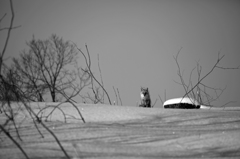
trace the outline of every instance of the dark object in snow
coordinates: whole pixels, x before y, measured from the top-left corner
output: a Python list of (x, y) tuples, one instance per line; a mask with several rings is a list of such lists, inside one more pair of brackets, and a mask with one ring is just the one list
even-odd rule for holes
[(200, 107), (200, 105), (195, 106), (195, 105), (190, 104), (186, 103), (180, 103), (176, 104), (173, 104), (165, 105), (164, 108), (181, 109), (199, 109)]
[(179, 109), (198, 109), (200, 108), (200, 104), (195, 100), (191, 98), (186, 97), (184, 98), (176, 98), (165, 101), (163, 105), (164, 108)]

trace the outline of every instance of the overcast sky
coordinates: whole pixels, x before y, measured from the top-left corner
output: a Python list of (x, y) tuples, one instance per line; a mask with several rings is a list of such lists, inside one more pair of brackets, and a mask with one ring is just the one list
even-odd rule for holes
[[(158, 98), (158, 94), (164, 97), (164, 91), (166, 88), (167, 95), (167, 99), (182, 96), (184, 91), (182, 87), (173, 81), (179, 81), (177, 74), (177, 66), (173, 58), (181, 47), (183, 47), (179, 56), (179, 63), (184, 73), (185, 80), (187, 81), (191, 70), (195, 67), (197, 60), (202, 67), (202, 76), (206, 74), (216, 62), (219, 50), (225, 56), (220, 65), (226, 67), (235, 67), (240, 65), (240, 0), (128, 0), (57, 0), (14, 0), (15, 18), (14, 25), (21, 25), (21, 27), (12, 31), (7, 51), (6, 57), (14, 57), (18, 56), (20, 51), (27, 48), (25, 42), (31, 40), (33, 33), (37, 39), (47, 39), (54, 33), (66, 40), (72, 40), (83, 50), (86, 42), (92, 57), (93, 70), (98, 77), (97, 56), (99, 54), (103, 78), (106, 88), (114, 101), (115, 97), (112, 87), (118, 88), (124, 105), (135, 105), (140, 98), (139, 94), (141, 86), (149, 88), (153, 103)], [(216, 69), (210, 76), (203, 81), (207, 85), (218, 88), (223, 88), (227, 86), (219, 101), (212, 104), (221, 105), (229, 101), (238, 101), (230, 105), (240, 105), (240, 70), (222, 70)], [(10, 9), (8, 0), (0, 1), (0, 16), (8, 13), (7, 17), (1, 22), (1, 27), (8, 26), (10, 18)], [(6, 38), (6, 32), (0, 32), (0, 47), (2, 48), (4, 39)], [(156, 108), (161, 106), (160, 100), (157, 101)], [(192, 75), (196, 77), (196, 72)], [(193, 84), (197, 82), (194, 79)]]

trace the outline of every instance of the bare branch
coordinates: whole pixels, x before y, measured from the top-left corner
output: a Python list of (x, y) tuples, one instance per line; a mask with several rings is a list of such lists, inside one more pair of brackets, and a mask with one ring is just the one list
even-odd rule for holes
[(5, 130), (4, 126), (3, 128), (1, 124), (0, 126), (0, 128), (5, 134), (5, 136), (6, 134), (11, 141), (12, 139), (12, 141), (20, 150), (27, 159), (30, 159), (26, 153), (17, 141), (12, 137), (10, 133), (6, 130)]
[[(14, 12), (12, 0), (10, 0), (10, 5), (12, 17), (11, 18), (10, 26), (8, 30), (7, 35), (3, 49), (0, 55), (0, 75), (2, 70), (3, 57), (6, 51), (6, 50), (10, 36), (13, 24), (14, 18)], [(2, 16), (5, 17), (5, 16), (6, 15)]]
[(225, 106), (231, 103), (236, 103), (236, 101), (230, 101), (226, 103), (219, 107), (224, 107), (225, 110)]
[(118, 88), (117, 87), (118, 96), (121, 104), (122, 106), (122, 102)]
[(226, 67), (216, 66), (216, 68), (225, 69), (232, 69), (230, 70), (235, 69), (239, 69), (240, 67), (240, 65), (236, 67)]
[(217, 61), (210, 71), (198, 81), (196, 85), (192, 87), (193, 88), (188, 91), (186, 91), (185, 96), (184, 94), (183, 98), (189, 94), (189, 92), (193, 91), (195, 87), (196, 88), (199, 84), (199, 82), (200, 84), (202, 80), (206, 78), (209, 74), (211, 74), (216, 67), (219, 62), (223, 59), (224, 55), (219, 58), (219, 54), (218, 53), (218, 57)]
[[(98, 56), (98, 66), (100, 75), (101, 81), (102, 86), (104, 87), (103, 78), (102, 79), (102, 74), (99, 61), (100, 61), (99, 58), (99, 53)], [(104, 96), (105, 92), (103, 90), (103, 104), (104, 102)]]
[[(116, 91), (113, 85), (113, 89), (116, 97), (116, 101), (117, 103), (116, 104), (118, 105), (118, 99)], [(114, 104), (115, 104), (115, 103), (114, 102)]]
[(153, 108), (155, 105), (158, 99), (156, 99), (154, 103), (151, 107)]
[(16, 26), (11, 28), (9, 27), (0, 28), (0, 31), (12, 29), (16, 29), (22, 26), (20, 25)]
[[(186, 86), (187, 88), (187, 86), (184, 81), (183, 76), (182, 77), (180, 66), (178, 62), (178, 57), (182, 48), (183, 47), (181, 47), (178, 52), (175, 58), (173, 55), (173, 59), (174, 58), (178, 68), (178, 74), (180, 78), (181, 82), (185, 92), (189, 92), (187, 90)], [(187, 93), (185, 96), (189, 94), (190, 93)]]
[(161, 101), (161, 102), (163, 106), (164, 102), (159, 94), (158, 96)]
[[(185, 93), (182, 99), (187, 96), (191, 99), (190, 97), (191, 95), (193, 99), (197, 99), (200, 104), (203, 105), (210, 105), (210, 103), (217, 100), (221, 95), (226, 88), (222, 89), (210, 87), (202, 83), (203, 80), (213, 72), (215, 68), (226, 69), (239, 69), (239, 65), (238, 67), (231, 68), (218, 66), (218, 65), (225, 55), (220, 56), (220, 52), (218, 52), (218, 57), (216, 62), (210, 70), (210, 71), (206, 73), (202, 78), (201, 76), (202, 68), (199, 64), (199, 62), (197, 62), (197, 82), (194, 86), (192, 83), (192, 79), (191, 79), (193, 71), (196, 69), (194, 68), (192, 69), (190, 74), (189, 81), (188, 85), (186, 85), (183, 79), (183, 74), (181, 73), (180, 66), (178, 62), (178, 57), (181, 49), (180, 49), (177, 54), (175, 58), (174, 56), (174, 59), (177, 65), (178, 69), (178, 75), (180, 79), (181, 83), (174, 81), (178, 84), (182, 85), (184, 89)], [(207, 91), (207, 89), (215, 92), (215, 97), (210, 96), (206, 91)], [(203, 97), (206, 97), (207, 101), (203, 102)], [(196, 95), (194, 90), (196, 90)], [(189, 89), (190, 87), (191, 85), (191, 89)], [(202, 87), (204, 88), (201, 88)]]
[(1, 22), (5, 17), (7, 14), (6, 12), (0, 20), (0, 24)]
[(87, 52), (88, 58), (88, 60), (86, 56), (81, 49), (80, 50), (74, 42), (72, 42), (80, 53), (82, 54), (84, 58), (89, 72), (91, 76), (98, 84), (104, 91), (106, 94), (108, 98), (109, 104), (112, 105), (111, 102), (110, 98), (107, 91), (106, 90), (102, 85), (95, 77), (92, 72), (90, 66), (91, 68), (91, 64), (90, 53), (89, 53), (87, 45), (85, 45)]
[[(18, 104), (23, 104), (25, 109), (33, 121), (35, 127), (38, 131), (41, 136), (43, 137), (43, 135), (39, 129), (38, 126), (37, 122), (42, 125), (43, 128), (47, 130), (52, 136), (55, 140), (66, 157), (66, 158), (70, 159), (70, 157), (65, 150), (57, 137), (41, 120), (29, 105), (30, 104), (26, 102), (29, 100), (25, 98), (25, 95), (20, 86), (22, 86), (17, 83), (19, 82), (17, 74), (16, 74), (10, 69), (7, 68), (1, 67), (4, 66), (3, 61), (4, 54), (6, 53), (6, 50), (10, 36), (11, 30), (14, 29), (13, 25), (14, 17), (14, 13), (12, 0), (10, 0), (10, 4), (12, 16), (10, 26), (10, 27), (6, 29), (8, 30), (7, 37), (4, 45), (3, 50), (0, 55), (0, 89), (1, 87), (0, 96), (4, 102), (1, 102), (0, 110), (6, 117), (7, 118), (3, 125), (1, 123), (0, 126), (0, 130), (5, 133), (5, 134), (21, 151), (27, 159), (29, 158), (26, 153), (18, 142), (14, 139), (9, 130), (5, 129), (5, 126), (8, 126), (10, 122), (11, 123), (12, 123), (14, 128), (15, 128), (17, 135), (17, 137), (21, 140), (20, 134), (18, 132), (19, 127), (16, 125), (16, 121), (15, 117), (19, 110), (22, 110), (20, 105)], [(14, 98), (17, 102), (18, 100), (17, 110), (16, 108), (12, 108), (11, 103), (12, 98)], [(4, 15), (1, 19), (0, 22), (6, 16)], [(4, 68), (4, 74), (2, 74), (2, 72), (3, 68)], [(36, 51), (39, 51), (38, 48), (36, 48)], [(44, 67), (43, 70), (45, 69)]]
[[(71, 88), (72, 83), (77, 81), (77, 73), (79, 73), (79, 68), (73, 67), (71, 66), (76, 66), (77, 55), (77, 51), (75, 50), (74, 46), (67, 41), (66, 42), (61, 38), (54, 34), (52, 34), (50, 38), (46, 40), (35, 40), (34, 35), (32, 40), (26, 44), (30, 47), (28, 51), (23, 51), (20, 55), (20, 59), (13, 59), (15, 69), (18, 71), (21, 77), (21, 80), (24, 85), (26, 92), (30, 93), (35, 91), (35, 97), (37, 97), (37, 100), (43, 100), (43, 93), (49, 92), (51, 96), (53, 102), (57, 101), (59, 98), (63, 98), (59, 92), (56, 89), (63, 91)], [(66, 68), (71, 65), (70, 69)]]

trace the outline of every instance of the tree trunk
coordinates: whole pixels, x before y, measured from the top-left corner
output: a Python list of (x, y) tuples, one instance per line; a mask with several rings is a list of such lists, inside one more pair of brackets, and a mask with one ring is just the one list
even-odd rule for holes
[(52, 101), (55, 102), (56, 102), (56, 101), (55, 97), (56, 99), (55, 95), (55, 91), (53, 91), (55, 90), (51, 91)]

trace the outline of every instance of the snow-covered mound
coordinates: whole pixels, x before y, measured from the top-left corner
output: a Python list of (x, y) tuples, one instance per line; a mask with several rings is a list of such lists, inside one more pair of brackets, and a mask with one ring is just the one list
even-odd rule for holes
[(198, 101), (194, 99), (186, 97), (182, 98), (178, 98), (170, 99), (164, 102), (163, 107), (165, 108), (169, 108), (184, 109), (199, 109), (200, 107), (200, 105)]

